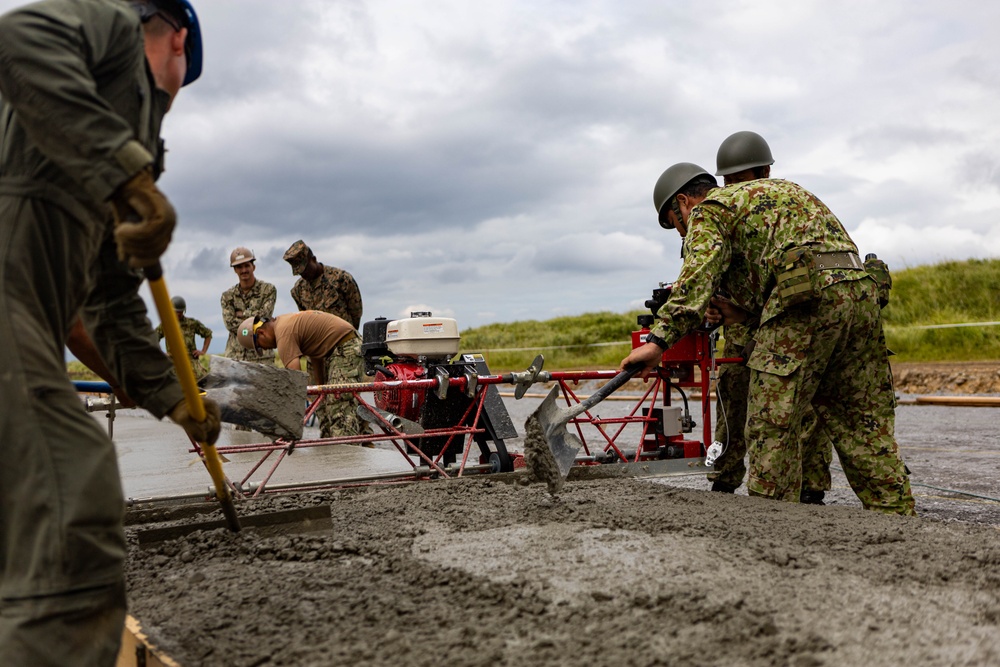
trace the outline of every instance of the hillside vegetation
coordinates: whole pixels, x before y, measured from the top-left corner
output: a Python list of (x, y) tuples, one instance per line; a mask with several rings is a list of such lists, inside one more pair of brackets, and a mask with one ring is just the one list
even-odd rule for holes
[[(1000, 359), (1000, 326), (969, 326), (932, 329), (918, 328), (930, 325), (1000, 322), (1000, 260), (968, 260), (947, 262), (892, 271), (893, 285), (889, 304), (883, 312), (888, 344), (899, 361), (944, 361)], [(636, 317), (646, 311), (634, 311), (626, 313), (601, 312), (541, 321), (532, 320), (488, 325), (461, 332), (463, 352), (483, 352), (492, 372), (524, 370), (537, 354), (544, 354), (546, 370), (568, 369), (615, 368), (630, 348), (630, 333), (637, 329)]]
[[(1000, 358), (1000, 326), (973, 326), (932, 329), (920, 328), (930, 325), (1000, 321), (1000, 260), (966, 260), (900, 269), (892, 272), (893, 286), (889, 304), (883, 312), (888, 345), (897, 355), (895, 361), (968, 361)], [(492, 373), (526, 369), (538, 353), (545, 356), (545, 370), (615, 368), (631, 347), (631, 332), (637, 329), (636, 317), (647, 311), (633, 311), (625, 313), (602, 312), (556, 318), (543, 321), (532, 320), (488, 325), (461, 331), (461, 351), (484, 353)], [(96, 379), (81, 363), (74, 361), (67, 364), (73, 379)]]

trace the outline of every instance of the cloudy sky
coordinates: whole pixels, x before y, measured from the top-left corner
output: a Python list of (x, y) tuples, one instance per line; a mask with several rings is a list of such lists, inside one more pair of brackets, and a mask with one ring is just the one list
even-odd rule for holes
[[(160, 185), (179, 209), (180, 225), (164, 263), (171, 291), (187, 298), (190, 314), (217, 331), (212, 351), (220, 353), (225, 342), (218, 295), (237, 281), (227, 259), (235, 245), (249, 245), (258, 256), (257, 277), (278, 286), (278, 314), (296, 309), (288, 293), (294, 279), (281, 255), (295, 239), (306, 239), (321, 261), (353, 272), (365, 300), (364, 319), (402, 316), (417, 308), (458, 319), (459, 327), (640, 307), (657, 283), (674, 279), (679, 269), (680, 237), (657, 226), (650, 193), (659, 174), (674, 161), (694, 161), (714, 172), (717, 147), (732, 132), (751, 129), (767, 137), (776, 160), (771, 175), (797, 181), (821, 197), (843, 221), (863, 253), (874, 252), (897, 268), (953, 259), (1000, 256), (1000, 38), (1000, 4), (981, 0), (780, 1), (518, 0), (485, 4), (463, 0), (201, 0), (195, 3), (206, 36), (203, 78), (183, 90), (166, 122), (167, 169)], [(21, 3), (0, 0), (1, 10)]]

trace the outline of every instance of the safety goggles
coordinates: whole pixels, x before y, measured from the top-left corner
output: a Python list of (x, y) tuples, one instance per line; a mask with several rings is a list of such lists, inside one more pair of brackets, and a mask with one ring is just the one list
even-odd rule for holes
[(258, 343), (258, 331), (263, 325), (267, 320), (267, 318), (258, 318), (254, 323), (252, 330), (252, 339), (254, 346), (255, 350), (259, 355), (262, 351)]

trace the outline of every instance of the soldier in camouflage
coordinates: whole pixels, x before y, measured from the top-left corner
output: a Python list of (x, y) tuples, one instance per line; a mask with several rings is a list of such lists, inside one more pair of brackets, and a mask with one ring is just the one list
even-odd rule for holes
[(224, 356), (231, 359), (274, 364), (274, 354), (272, 350), (266, 350), (260, 355), (251, 350), (247, 350), (240, 345), (237, 338), (237, 332), (242, 321), (251, 316), (271, 317), (276, 303), (276, 289), (274, 285), (255, 278), (255, 257), (251, 249), (239, 246), (230, 254), (230, 263), (239, 278), (239, 282), (222, 294), (221, 303), (223, 322), (229, 333)]
[(635, 349), (621, 364), (642, 363), (649, 369), (657, 365), (663, 351), (701, 324), (713, 297), (721, 287), (731, 296), (731, 303), (718, 303), (725, 324), (739, 321), (757, 329), (748, 365), (751, 370), (746, 434), (750, 464), (747, 486), (749, 494), (799, 503), (802, 484), (802, 436), (809, 413), (815, 413), (817, 435), (833, 442), (851, 487), (868, 510), (909, 515), (916, 514), (908, 476), (893, 434), (894, 405), (877, 290), (857, 255), (857, 249), (840, 222), (818, 198), (792, 182), (770, 178), (717, 188), (713, 177), (696, 165), (682, 162), (665, 171), (657, 185), (661, 221), (677, 228), (684, 238), (685, 262), (645, 346)]
[(351, 323), (356, 330), (360, 328), (363, 307), (360, 291), (354, 277), (345, 270), (319, 263), (312, 251), (302, 240), (298, 240), (285, 252), (283, 259), (291, 265), (293, 275), (300, 276), (291, 290), (291, 295), (300, 311), (315, 310), (335, 315)]
[[(708, 475), (713, 491), (733, 493), (742, 484), (746, 471), (744, 460), (746, 453), (745, 428), (750, 377), (750, 369), (744, 364), (722, 364), (718, 372), (717, 388), (718, 402), (718, 417), (714, 438), (726, 447), (715, 463), (713, 472)], [(769, 177), (774, 160), (770, 147), (762, 136), (752, 131), (740, 131), (730, 135), (721, 143), (717, 153), (717, 176), (722, 176), (726, 186)], [(804, 417), (803, 436), (803, 486), (799, 501), (811, 504), (821, 504), (831, 482), (829, 468), (832, 461), (832, 447), (828, 440), (811, 438), (815, 421), (811, 414)], [(725, 358), (747, 357), (755, 330), (741, 323), (730, 323), (724, 326), (724, 346), (722, 354)], [(712, 316), (716, 309), (710, 305), (709, 312)]]
[[(313, 384), (356, 384), (363, 378), (363, 359), (361, 355), (361, 338), (349, 322), (335, 315), (309, 310), (280, 316), (273, 318), (249, 317), (240, 325), (239, 343), (255, 355), (257, 351), (277, 349), (282, 362), (288, 369), (301, 370), (301, 358), (308, 358), (310, 379)], [(341, 395), (324, 394), (319, 410), (321, 437), (357, 436), (365, 432), (365, 424), (357, 414), (357, 400), (354, 394), (347, 392)], [(357, 444), (372, 447), (372, 443), (365, 441)]]
[[(207, 371), (200, 361), (200, 357), (205, 356), (212, 339), (212, 331), (197, 319), (186, 317), (186, 302), (182, 297), (174, 296), (172, 301), (187, 352), (191, 360), (191, 365), (197, 380), (207, 375)], [(165, 336), (162, 324), (156, 327), (157, 340), (162, 340)], [(202, 336), (203, 344), (200, 350), (196, 344), (196, 336)], [(167, 353), (169, 357), (171, 353), (168, 346)]]

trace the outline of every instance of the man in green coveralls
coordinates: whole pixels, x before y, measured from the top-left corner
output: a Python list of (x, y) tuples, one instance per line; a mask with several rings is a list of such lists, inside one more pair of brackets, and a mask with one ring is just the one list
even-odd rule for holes
[(802, 432), (810, 411), (815, 412), (816, 427), (834, 444), (851, 486), (866, 508), (887, 513), (915, 515), (909, 480), (893, 434), (894, 404), (877, 289), (857, 255), (857, 248), (837, 218), (819, 199), (794, 183), (773, 178), (717, 188), (715, 179), (699, 166), (681, 162), (663, 172), (654, 191), (660, 215), (685, 238), (682, 270), (645, 345), (632, 351), (621, 365), (640, 362), (653, 369), (664, 350), (701, 324), (713, 297), (722, 288), (731, 296), (731, 303), (719, 304), (724, 323), (741, 322), (758, 331), (748, 365), (751, 370), (746, 431), (750, 464), (747, 486), (750, 494), (799, 503), (802, 484)]
[[(172, 301), (185, 345), (186, 350), (197, 379), (204, 377), (208, 373), (200, 361), (200, 358), (206, 355), (212, 339), (213, 331), (198, 320), (186, 316), (186, 302), (181, 296), (174, 296)], [(165, 336), (161, 323), (155, 330), (158, 340), (162, 340)], [(203, 337), (202, 348), (198, 348), (196, 342), (196, 336)], [(169, 356), (173, 352), (167, 350)]]
[(172, 207), (153, 182), (162, 170), (161, 120), (181, 86), (196, 79), (201, 70), (201, 43), (197, 19), (187, 0), (127, 3), (114, 0), (43, 0), (0, 16), (0, 311), (0, 367), (4, 376), (0, 388), (0, 654), (0, 666), (111, 665), (115, 663), (125, 615), (123, 497), (114, 447), (101, 427), (88, 415), (68, 378), (63, 357), (68, 334), (79, 317), (109, 370), (127, 395), (159, 419), (168, 415), (197, 440), (214, 442), (219, 430), (218, 406), (207, 400), (208, 420), (198, 423), (188, 414), (180, 386), (156, 340), (138, 289), (142, 279), (138, 269), (155, 264), (169, 243), (175, 219)]

